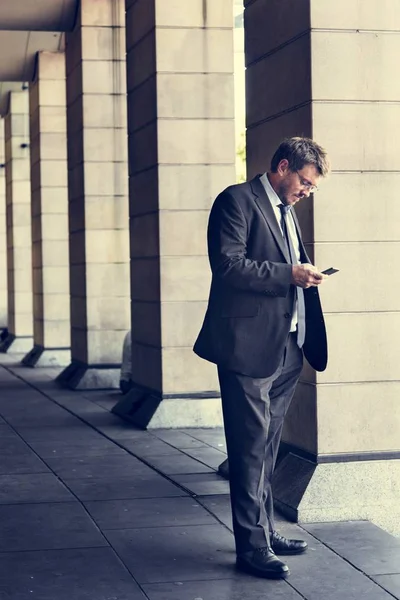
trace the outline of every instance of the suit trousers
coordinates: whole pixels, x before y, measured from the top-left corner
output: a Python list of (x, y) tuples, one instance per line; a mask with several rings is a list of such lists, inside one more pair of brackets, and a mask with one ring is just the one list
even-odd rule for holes
[(295, 390), (303, 366), (303, 351), (297, 346), (296, 333), (290, 333), (278, 369), (268, 378), (253, 378), (230, 371), (218, 367), (229, 467), (230, 491), (234, 533), (237, 555), (262, 547), (269, 546), (270, 533), (275, 530), (271, 482), (277, 456), (285, 417)]

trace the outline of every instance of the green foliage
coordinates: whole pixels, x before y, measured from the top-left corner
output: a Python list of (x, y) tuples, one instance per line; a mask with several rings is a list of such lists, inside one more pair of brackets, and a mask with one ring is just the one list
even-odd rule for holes
[(236, 161), (236, 167), (237, 183), (241, 183), (246, 181), (246, 147), (245, 132), (242, 132), (240, 136), (240, 140), (237, 146), (236, 151), (237, 160)]

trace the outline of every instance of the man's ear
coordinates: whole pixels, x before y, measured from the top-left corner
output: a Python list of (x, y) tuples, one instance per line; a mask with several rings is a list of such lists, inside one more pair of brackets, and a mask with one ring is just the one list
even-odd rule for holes
[(287, 159), (282, 159), (279, 163), (277, 168), (277, 172), (281, 175), (283, 175), (287, 172), (289, 168), (289, 164)]

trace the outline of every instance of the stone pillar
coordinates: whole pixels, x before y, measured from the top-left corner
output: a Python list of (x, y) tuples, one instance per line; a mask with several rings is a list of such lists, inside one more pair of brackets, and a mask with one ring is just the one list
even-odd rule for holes
[(210, 207), (216, 195), (235, 180), (234, 98), (233, 81), (233, 9), (231, 0), (213, 0), (178, 3), (174, 0), (127, 0), (127, 46), (130, 200), (132, 327), (132, 376), (135, 389), (114, 410), (143, 427), (213, 426), (222, 424), (215, 367), (195, 356), (192, 349), (205, 312), (210, 280), (206, 243), (206, 230)]
[(275, 495), (278, 504), (288, 515), (303, 521), (328, 521), (352, 519), (370, 519), (390, 529), (400, 515), (400, 368), (399, 353), (400, 315), (398, 254), (400, 209), (397, 200), (400, 177), (400, 140), (394, 133), (400, 124), (400, 84), (393, 74), (400, 49), (400, 30), (392, 25), (399, 22), (400, 8), (396, 2), (389, 1), (385, 10), (377, 10), (376, 3), (310, 0), (300, 3), (278, 0), (248, 0), (245, 13), (247, 61), (248, 139), (249, 176), (266, 169), (275, 145), (286, 135), (311, 135), (330, 152), (334, 171), (313, 199), (303, 201), (298, 207), (304, 235), (318, 267), (339, 267), (340, 272), (324, 283), (321, 292), (329, 339), (329, 363), (326, 372), (318, 374), (306, 367), (286, 424), (284, 441), (290, 452), (280, 464), (275, 476)]
[(7, 256), (8, 321), (8, 335), (0, 345), (0, 352), (26, 353), (31, 349), (33, 340), (32, 279), (31, 220), (31, 193), (30, 170), (29, 129), (29, 95), (27, 90), (23, 91), (10, 93), (9, 111), (5, 119), (6, 198)]
[(7, 326), (8, 322), (7, 313), (7, 253), (6, 230), (6, 186), (5, 173), (5, 140), (4, 119), (0, 117), (0, 342), (7, 333)]
[(126, 98), (125, 29), (125, 8), (122, 0), (81, 0), (75, 30), (66, 34), (68, 167), (71, 313), (71, 364), (60, 376), (59, 381), (64, 385), (79, 389), (117, 387), (119, 380), (119, 372), (124, 337), (130, 326), (129, 303), (129, 239)]
[(32, 233), (34, 346), (22, 362), (28, 366), (67, 366), (70, 362), (70, 308), (69, 285), (67, 157), (66, 124), (65, 54), (42, 52), (38, 54), (36, 79), (29, 87), (31, 157)]

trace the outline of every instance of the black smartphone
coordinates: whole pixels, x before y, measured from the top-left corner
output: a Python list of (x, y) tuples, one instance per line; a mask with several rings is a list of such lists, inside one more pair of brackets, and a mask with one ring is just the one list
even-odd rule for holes
[(339, 271), (339, 270), (332, 267), (320, 272), (322, 273), (322, 274), (330, 276), (331, 275)]

